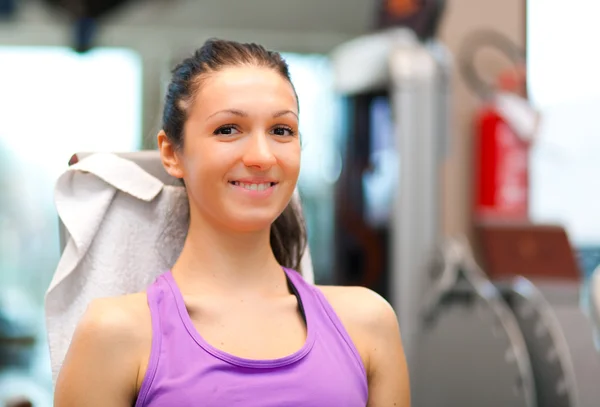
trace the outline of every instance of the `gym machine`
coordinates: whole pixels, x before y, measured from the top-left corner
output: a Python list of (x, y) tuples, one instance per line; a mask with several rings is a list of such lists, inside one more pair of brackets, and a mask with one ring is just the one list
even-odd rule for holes
[(347, 129), (342, 145), (342, 170), (336, 188), (335, 278), (337, 283), (364, 285), (380, 293), (392, 304), (398, 315), (411, 378), (412, 399), (414, 407), (466, 406), (591, 407), (600, 402), (600, 356), (594, 347), (592, 326), (579, 306), (579, 274), (568, 239), (562, 228), (522, 224), (480, 224), (475, 239), (482, 245), (483, 261), (476, 261), (468, 242), (458, 239), (443, 240), (439, 219), (440, 166), (448, 144), (451, 59), (445, 48), (431, 37), (425, 38), (409, 28), (390, 28), (343, 44), (332, 53), (337, 89), (346, 101)]
[(593, 325), (580, 307), (580, 274), (566, 234), (562, 227), (543, 225), (481, 225), (477, 233), (486, 265), (485, 272), (479, 267), (465, 242), (449, 241), (437, 255), (435, 264), (430, 270), (429, 290), (422, 307), (423, 327), (419, 337), (418, 359), (419, 366), (415, 376), (415, 406), (468, 405), (541, 407), (595, 406), (600, 398), (597, 382), (600, 372), (600, 356), (594, 346)]
[[(439, 166), (446, 142), (448, 127), (448, 79), (447, 56), (442, 47), (435, 43), (423, 45), (412, 31), (407, 29), (392, 29), (351, 41), (335, 50), (332, 57), (337, 90), (346, 96), (346, 114), (349, 119), (347, 136), (343, 144), (342, 170), (336, 188), (335, 278), (338, 283), (363, 285), (372, 288), (390, 301), (397, 311), (402, 329), (407, 357), (411, 365), (412, 348), (418, 328), (418, 303), (424, 292), (423, 270), (434, 252), (440, 235), (439, 208)], [(406, 273), (394, 273), (393, 270), (406, 270)]]

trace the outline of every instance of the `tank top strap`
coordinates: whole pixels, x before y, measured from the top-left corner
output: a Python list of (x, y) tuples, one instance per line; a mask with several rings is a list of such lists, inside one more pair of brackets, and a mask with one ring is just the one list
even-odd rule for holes
[(297, 272), (291, 269), (283, 268), (288, 278), (288, 281), (291, 282), (297, 293), (300, 298), (299, 301), (300, 311), (304, 313), (305, 321), (309, 330), (309, 335), (312, 327), (312, 331), (323, 329), (323, 323), (330, 325), (328, 317), (324, 311), (318, 295), (320, 291), (313, 285), (309, 283)]
[(348, 332), (337, 314), (321, 290), (317, 287), (305, 281), (300, 274), (292, 270), (283, 268), (288, 276), (300, 293), (305, 308), (309, 320), (313, 322), (313, 327), (320, 330), (333, 330), (335, 334), (342, 342), (351, 355), (354, 365), (365, 379), (362, 383), (363, 390), (367, 392), (366, 378), (367, 374), (361, 357)]
[(300, 274), (294, 270), (286, 268), (283, 268), (289, 281), (293, 286), (297, 293), (300, 298), (302, 310), (304, 312), (305, 316), (314, 312), (317, 311), (315, 307), (317, 306), (316, 302), (317, 300), (313, 289), (308, 282), (307, 283)]

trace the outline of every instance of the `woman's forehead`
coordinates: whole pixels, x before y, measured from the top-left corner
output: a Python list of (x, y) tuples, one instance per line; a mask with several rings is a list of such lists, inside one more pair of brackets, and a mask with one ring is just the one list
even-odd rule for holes
[(232, 107), (231, 104), (236, 105), (240, 108), (244, 107), (248, 108), (262, 106), (280, 109), (288, 109), (297, 113), (297, 102), (294, 90), (288, 80), (271, 68), (244, 66), (228, 68), (211, 74), (203, 79), (196, 96), (196, 107), (202, 110), (215, 110)]

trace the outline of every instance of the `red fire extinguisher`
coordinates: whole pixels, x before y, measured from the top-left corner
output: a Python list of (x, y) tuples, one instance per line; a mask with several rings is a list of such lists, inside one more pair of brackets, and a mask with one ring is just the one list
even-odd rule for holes
[[(474, 155), (474, 204), (473, 213), (475, 221), (493, 220), (498, 221), (527, 221), (529, 217), (529, 160), (531, 144), (539, 122), (539, 115), (527, 100), (526, 93), (524, 57), (522, 51), (508, 39), (495, 32), (484, 31), (475, 33), (468, 41), (462, 59), (462, 73), (466, 80), (482, 99), (482, 104), (476, 113), (473, 149)], [(475, 51), (481, 46), (490, 46), (500, 49), (513, 60), (516, 68), (502, 72), (495, 84), (487, 84), (477, 76), (472, 62)]]

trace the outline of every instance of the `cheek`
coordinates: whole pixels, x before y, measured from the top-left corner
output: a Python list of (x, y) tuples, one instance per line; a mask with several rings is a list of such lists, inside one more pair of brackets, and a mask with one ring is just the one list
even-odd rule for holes
[(185, 171), (189, 183), (197, 189), (197, 193), (202, 194), (204, 188), (211, 188), (208, 184), (214, 184), (215, 180), (220, 180), (225, 172), (228, 165), (227, 159), (229, 155), (219, 150), (217, 143), (197, 143), (187, 154), (185, 165)]
[(298, 177), (300, 169), (301, 157), (301, 150), (300, 145), (298, 141), (294, 141), (286, 144), (282, 144), (277, 154), (278, 164), (284, 173), (287, 178), (292, 179), (296, 181)]

